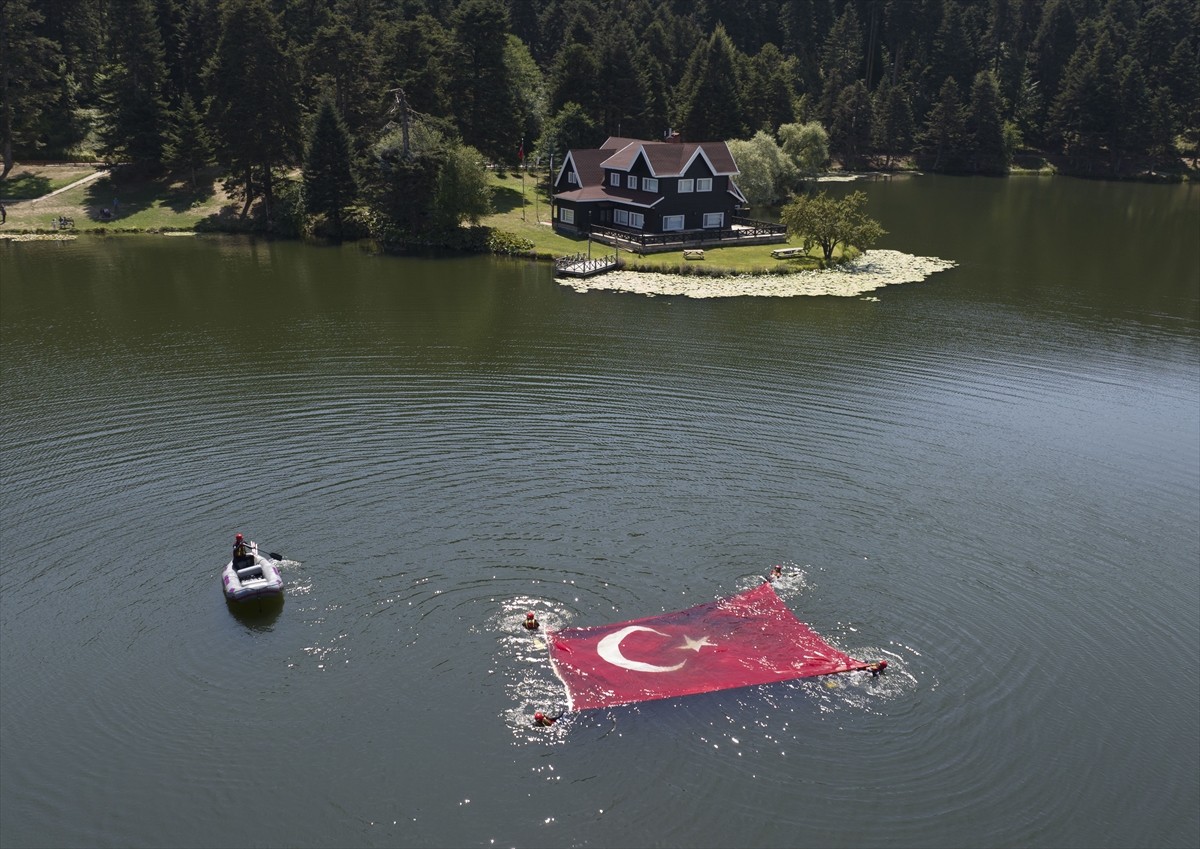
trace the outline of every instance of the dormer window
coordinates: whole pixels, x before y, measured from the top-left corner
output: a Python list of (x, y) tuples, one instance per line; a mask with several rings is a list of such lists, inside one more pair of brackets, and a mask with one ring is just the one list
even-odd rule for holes
[(616, 172), (612, 172), (610, 175), (610, 185), (614, 187), (621, 187), (621, 178), (620, 174)]

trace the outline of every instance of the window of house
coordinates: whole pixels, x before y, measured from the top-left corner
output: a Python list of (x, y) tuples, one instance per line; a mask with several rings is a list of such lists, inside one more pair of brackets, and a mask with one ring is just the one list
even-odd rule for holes
[(613, 219), (614, 223), (622, 225), (629, 225), (629, 214), (628, 210), (620, 209), (613, 210)]
[(697, 178), (695, 187), (697, 192), (707, 192), (712, 191), (712, 178)]
[(684, 229), (684, 215), (671, 215), (669, 216), (664, 216), (662, 226), (663, 231), (679, 231)]
[(627, 175), (627, 188), (632, 189), (636, 189), (638, 184), (638, 180), (637, 176), (633, 175)]
[(572, 171), (567, 173), (567, 182), (570, 184), (578, 185), (578, 178), (576, 172)]
[(705, 213), (703, 217), (703, 228), (719, 228), (723, 226), (724, 218), (724, 213), (719, 212), (717, 213)]
[(610, 185), (616, 187), (620, 187), (621, 183), (621, 178), (620, 173), (614, 172), (610, 174)]
[(641, 229), (644, 227), (644, 214), (635, 212), (631, 212), (629, 215), (629, 226), (634, 228)]
[(643, 191), (652, 192), (658, 192), (658, 180), (654, 178), (642, 178), (642, 187)]
[(574, 209), (559, 206), (559, 218), (563, 223), (570, 224), (574, 224)]
[(694, 191), (694, 179), (680, 179), (678, 183), (678, 193), (690, 193)]

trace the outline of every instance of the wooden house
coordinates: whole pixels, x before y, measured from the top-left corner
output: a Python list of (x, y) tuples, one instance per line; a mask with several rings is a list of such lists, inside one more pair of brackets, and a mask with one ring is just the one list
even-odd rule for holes
[[(747, 202), (734, 180), (738, 169), (726, 142), (686, 142), (673, 133), (664, 142), (611, 137), (598, 149), (571, 149), (554, 178), (552, 219), (555, 230), (568, 235), (583, 235), (646, 250), (667, 250), (683, 244), (710, 244), (738, 233), (738, 213)], [(771, 241), (781, 241), (782, 227)]]

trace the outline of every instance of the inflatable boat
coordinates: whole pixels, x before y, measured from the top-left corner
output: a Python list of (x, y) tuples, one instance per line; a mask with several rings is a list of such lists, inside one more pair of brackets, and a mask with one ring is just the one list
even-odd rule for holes
[(232, 558), (221, 574), (224, 594), (227, 601), (239, 601), (279, 596), (283, 594), (283, 581), (277, 566), (273, 560), (260, 554), (256, 543), (250, 542), (248, 546), (250, 554), (235, 565)]

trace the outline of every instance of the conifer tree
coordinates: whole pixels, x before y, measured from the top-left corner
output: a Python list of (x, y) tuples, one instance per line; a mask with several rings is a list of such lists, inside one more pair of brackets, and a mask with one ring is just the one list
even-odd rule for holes
[(209, 97), (208, 116), (219, 161), (234, 172), (233, 182), (244, 194), (243, 218), (261, 190), (268, 222), (272, 218), (274, 169), (297, 161), (299, 148), (299, 109), (296, 94), (296, 66), (286, 47), (281, 29), (266, 0), (226, 0), (217, 49), (204, 70)]
[(991, 70), (978, 72), (975, 77), (966, 118), (966, 143), (969, 149), (969, 157), (973, 170), (985, 173), (1002, 173), (1008, 170), (1009, 154), (1006, 149), (998, 83), (994, 74)]
[(685, 137), (690, 140), (725, 140), (743, 137), (746, 131), (741, 95), (739, 64), (737, 53), (723, 26), (718, 25), (708, 41), (697, 46), (691, 61), (691, 86), (681, 93), (680, 123)]
[(846, 169), (858, 169), (864, 167), (871, 148), (872, 130), (874, 122), (872, 103), (864, 81), (858, 80), (844, 90), (834, 109), (833, 123), (830, 129), (830, 148)]
[(185, 93), (182, 98), (179, 108), (173, 113), (170, 127), (166, 135), (163, 156), (165, 164), (174, 169), (186, 172), (191, 186), (195, 189), (197, 182), (197, 172), (211, 162), (212, 156), (211, 147), (203, 116), (196, 107), (190, 95)]
[(0, 179), (6, 178), (14, 164), (14, 145), (35, 142), (40, 114), (55, 84), (53, 70), (61, 60), (61, 52), (55, 41), (37, 34), (36, 29), (42, 21), (42, 15), (29, 0), (6, 0), (0, 11), (0, 151), (3, 157), (3, 169), (0, 173)]
[(329, 223), (330, 233), (335, 239), (342, 236), (343, 210), (355, 200), (357, 190), (351, 167), (351, 145), (348, 133), (331, 99), (322, 99), (308, 142), (303, 172), (304, 200), (306, 212), (310, 215), (325, 215)]
[(965, 119), (958, 87), (953, 77), (947, 77), (940, 90), (938, 99), (928, 113), (925, 125), (917, 140), (917, 149), (929, 163), (930, 170), (953, 170), (960, 166), (962, 152), (966, 139)]
[(164, 93), (167, 76), (161, 37), (156, 21), (152, 0), (129, 0), (110, 6), (112, 60), (104, 69), (101, 86), (103, 121), (101, 136), (104, 151), (111, 157), (124, 158), (135, 164), (153, 169), (161, 164), (164, 138), (167, 128), (167, 105)]

